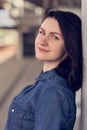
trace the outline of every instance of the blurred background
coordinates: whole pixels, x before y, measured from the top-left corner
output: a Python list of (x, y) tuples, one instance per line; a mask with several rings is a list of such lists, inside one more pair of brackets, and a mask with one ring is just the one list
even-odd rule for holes
[[(38, 27), (39, 27), (43, 14), (44, 16), (44, 11), (48, 8), (57, 8), (63, 10), (67, 10), (71, 11), (75, 13), (81, 17), (81, 0), (0, 0), (0, 130), (4, 130), (5, 124), (7, 117), (7, 116), (9, 105), (14, 96), (18, 94), (24, 87), (25, 86), (32, 83), (33, 82), (40, 72), (42, 68), (42, 64), (41, 62), (36, 60), (34, 56), (34, 42)], [(77, 112), (75, 125), (74, 130), (80, 130), (81, 108), (80, 109), (81, 103), (81, 90), (79, 90), (76, 95)]]

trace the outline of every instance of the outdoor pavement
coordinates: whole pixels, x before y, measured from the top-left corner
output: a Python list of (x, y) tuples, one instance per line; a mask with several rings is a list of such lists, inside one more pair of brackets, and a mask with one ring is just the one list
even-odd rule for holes
[[(34, 82), (35, 78), (37, 77), (40, 72), (42, 68), (42, 63), (38, 61), (33, 57), (24, 58), (20, 60), (17, 60), (16, 56), (12, 56), (10, 59), (0, 65), (0, 91), (1, 89), (0, 94), (0, 130), (4, 130), (5, 123), (7, 118), (7, 116), (9, 105), (14, 96), (18, 94), (24, 87), (25, 86)], [(80, 103), (79, 96), (80, 98), (80, 93), (78, 93), (78, 98), (77, 100), (79, 109), (78, 109), (79, 111), (77, 113), (77, 118), (75, 128), (74, 130), (81, 130), (79, 129), (80, 123)]]

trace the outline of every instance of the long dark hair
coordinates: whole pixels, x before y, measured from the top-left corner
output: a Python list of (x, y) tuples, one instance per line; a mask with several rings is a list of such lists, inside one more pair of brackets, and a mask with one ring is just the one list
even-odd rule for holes
[(66, 59), (60, 63), (56, 69), (56, 72), (64, 78), (66, 79), (70, 86), (73, 91), (75, 91), (79, 89), (80, 87), (81, 89), (82, 83), (82, 74), (83, 76), (82, 67), (83, 63), (82, 52), (82, 36), (81, 23), (81, 19), (75, 14), (71, 12), (61, 11), (57, 10), (55, 11), (49, 10), (47, 13), (46, 11), (43, 21), (48, 17), (52, 17), (56, 19), (58, 21), (58, 25), (59, 24), (63, 35), (65, 47), (68, 55)]

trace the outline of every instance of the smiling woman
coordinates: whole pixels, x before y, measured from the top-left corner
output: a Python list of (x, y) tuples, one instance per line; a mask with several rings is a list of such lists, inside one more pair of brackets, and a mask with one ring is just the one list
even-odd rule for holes
[(73, 130), (74, 125), (76, 117), (76, 113), (75, 94), (76, 91), (81, 88), (82, 82), (82, 49), (81, 28), (81, 22), (80, 18), (76, 15), (74, 13), (61, 11), (57, 10), (58, 11), (48, 11), (48, 12), (42, 22), (38, 31), (38, 33), (35, 40), (35, 52), (36, 58), (42, 61), (43, 63), (43, 68), (35, 83), (24, 88), (13, 100), (11, 104), (9, 109), (7, 122), (6, 125), (5, 130)]
[[(66, 50), (64, 45), (64, 41), (62, 35), (62, 31), (61, 33), (60, 27), (57, 21), (53, 18), (46, 18), (41, 25), (37, 36), (36, 39), (35, 43), (36, 55), (37, 58), (44, 61), (44, 71), (46, 71), (46, 68), (53, 69), (54, 67), (58, 67), (57, 66), (67, 55)], [(54, 26), (52, 29), (53, 24)], [(52, 62), (52, 67), (51, 65)]]

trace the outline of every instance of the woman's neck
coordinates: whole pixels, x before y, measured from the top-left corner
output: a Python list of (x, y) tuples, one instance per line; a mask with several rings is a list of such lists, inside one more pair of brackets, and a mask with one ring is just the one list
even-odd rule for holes
[(58, 62), (44, 62), (43, 68), (43, 72), (45, 72), (55, 68), (58, 66)]

